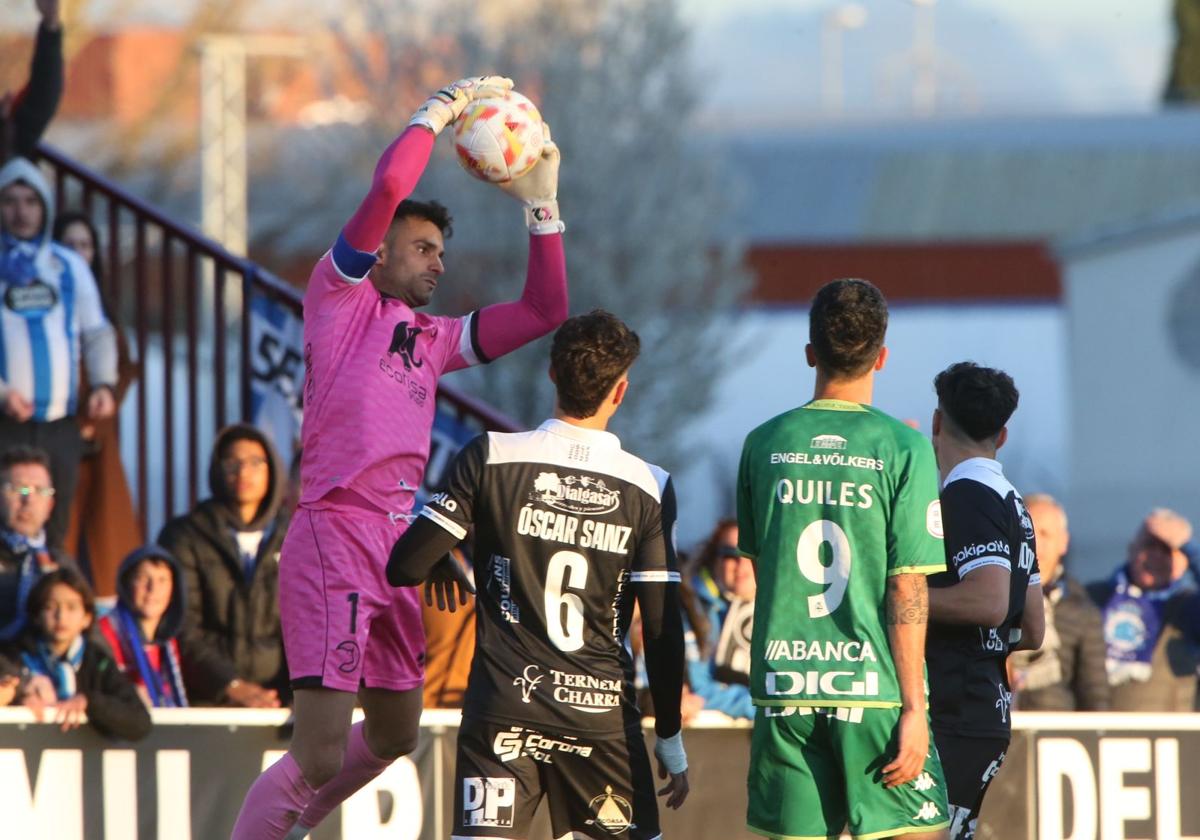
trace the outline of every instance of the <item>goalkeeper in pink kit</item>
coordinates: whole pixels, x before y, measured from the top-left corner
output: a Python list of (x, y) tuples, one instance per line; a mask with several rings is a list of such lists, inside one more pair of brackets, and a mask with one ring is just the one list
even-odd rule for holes
[[(233, 840), (267, 840), (302, 837), (341, 802), (417, 745), (425, 648), (417, 588), (392, 589), (384, 573), (391, 547), (406, 527), (428, 456), (439, 375), (492, 360), (554, 330), (568, 315), (565, 264), (556, 196), (559, 154), (549, 141), (539, 162), (526, 176), (499, 186), (523, 203), (531, 235), (527, 280), (520, 300), (490, 306), (462, 317), (432, 316), (415, 312), (430, 301), (443, 272), (442, 256), (451, 218), (439, 203), (407, 200), (428, 162), (437, 135), (460, 115), (471, 100), (503, 93), (513, 82), (502, 77), (476, 77), (452, 83), (428, 99), (379, 160), (368, 195), (311, 274), (304, 302), (305, 379), (301, 500), (281, 550), (280, 603), (286, 653), (295, 693), (295, 729), (289, 752), (251, 785), (233, 831)], [(363, 707), (365, 722), (350, 726), (355, 705)]]

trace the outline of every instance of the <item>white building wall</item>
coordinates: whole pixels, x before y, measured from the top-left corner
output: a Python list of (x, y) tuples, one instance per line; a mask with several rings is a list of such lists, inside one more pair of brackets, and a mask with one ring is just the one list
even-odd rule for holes
[(1094, 577), (1107, 573), (1123, 561), (1125, 549), (1142, 516), (1154, 506), (1171, 506), (1200, 526), (1200, 370), (1187, 367), (1172, 347), (1167, 321), (1176, 287), (1200, 268), (1200, 229), (1176, 229), (1170, 236), (1125, 238), (1107, 246), (1065, 253), (1064, 276), (1068, 343), (1070, 452), (1069, 495), (1072, 536), (1071, 561)]
[[(897, 417), (916, 419), (927, 436), (936, 402), (932, 386), (933, 375), (955, 361), (969, 360), (1003, 369), (1012, 374), (1021, 393), (1020, 406), (1010, 425), (1010, 441), (999, 454), (1010, 477), (1022, 492), (1043, 491), (1063, 495), (1067, 486), (1066, 381), (1064, 317), (1060, 305), (893, 305), (887, 340), (890, 352), (886, 369), (876, 377), (875, 405)], [(680, 506), (680, 544), (686, 550), (705, 537), (717, 518), (734, 514), (734, 486), (742, 442), (749, 431), (769, 418), (811, 399), (814, 377), (803, 356), (808, 333), (808, 308), (754, 310), (740, 315), (731, 335), (737, 336), (738, 361), (725, 376), (712, 407), (690, 427), (691, 443), (688, 462), (668, 466), (676, 475)]]

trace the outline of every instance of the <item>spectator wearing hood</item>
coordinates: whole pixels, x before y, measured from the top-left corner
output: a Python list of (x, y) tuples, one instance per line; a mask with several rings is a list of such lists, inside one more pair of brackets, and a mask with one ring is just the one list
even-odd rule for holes
[(188, 513), (167, 523), (157, 542), (175, 556), (182, 568), (186, 592), (186, 623), (198, 632), (203, 642), (223, 654), (232, 664), (237, 677), (228, 690), (229, 700), (238, 705), (277, 706), (290, 695), (278, 604), (278, 557), (287, 528), (288, 512), (280, 505), (286, 482), (277, 454), (265, 434), (251, 425), (237, 424), (221, 431), (214, 446), (209, 471), (211, 495)]
[(1197, 559), (1191, 524), (1181, 515), (1166, 509), (1156, 509), (1144, 519), (1128, 549), (1128, 560), (1109, 580), (1088, 586), (1089, 593), (1102, 612), (1112, 711), (1171, 712), (1191, 712), (1196, 702), (1198, 653), (1200, 649), (1200, 600), (1195, 573), (1188, 566)]
[(35, 0), (34, 4), (42, 18), (37, 33), (28, 82), (25, 87), (15, 94), (7, 93), (0, 97), (0, 164), (13, 155), (32, 157), (41, 137), (57, 110), (64, 88), (63, 33), (60, 16), (60, 0)]
[(118, 667), (135, 686), (148, 707), (180, 707), (211, 704), (225, 699), (231, 682), (235, 679), (232, 663), (199, 640), (195, 633), (184, 628), (186, 600), (182, 571), (170, 553), (158, 546), (148, 545), (134, 551), (124, 558), (117, 575), (118, 602), (115, 608), (97, 622), (99, 632), (108, 644)]
[[(20, 445), (40, 447), (50, 454), (56, 504), (46, 529), (50, 547), (62, 547), (76, 485), (83, 444), (76, 416), (81, 413), (92, 421), (110, 417), (115, 411), (114, 389), (117, 379), (117, 350), (115, 332), (104, 313), (96, 282), (86, 262), (72, 250), (52, 241), (53, 195), (41, 171), (25, 158), (13, 158), (0, 169), (0, 449)], [(80, 399), (81, 361), (85, 361), (91, 389), (86, 401)]]

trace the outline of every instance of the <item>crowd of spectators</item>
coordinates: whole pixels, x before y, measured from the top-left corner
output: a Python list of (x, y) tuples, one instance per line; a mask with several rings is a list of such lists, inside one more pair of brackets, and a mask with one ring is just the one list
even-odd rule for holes
[[(278, 557), (294, 502), (275, 447), (262, 431), (243, 423), (220, 431), (211, 452), (208, 498), (164, 526), (155, 544), (145, 545), (120, 457), (116, 413), (137, 366), (102, 292), (102, 242), (90, 217), (75, 211), (56, 215), (51, 187), (31, 159), (62, 95), (64, 74), (59, 0), (34, 0), (40, 16), (28, 85), (0, 102), (0, 281), (21, 290), (0, 315), (0, 703), (24, 704), (40, 715), (49, 706), (65, 730), (85, 718), (105, 735), (134, 740), (150, 731), (148, 708), (213, 704), (277, 708), (291, 700), (278, 609)], [(1035, 494), (1026, 499), (1036, 532), (1048, 627), (1041, 650), (1014, 654), (1008, 664), (1016, 709), (1040, 711), (1189, 711), (1200, 708), (1196, 685), (1200, 658), (1200, 556), (1189, 521), (1171, 510), (1155, 509), (1139, 524), (1124, 562), (1109, 578), (1086, 586), (1070, 574), (1068, 514), (1052, 496)], [(743, 720), (755, 715), (748, 688), (755, 588), (755, 566), (737, 551), (737, 521), (723, 518), (693, 556), (680, 554), (687, 659), (684, 722), (704, 710)], [(460, 708), (476, 640), (474, 603), (445, 611), (429, 600), (424, 616), (428, 640), (425, 706), (431, 708)]]

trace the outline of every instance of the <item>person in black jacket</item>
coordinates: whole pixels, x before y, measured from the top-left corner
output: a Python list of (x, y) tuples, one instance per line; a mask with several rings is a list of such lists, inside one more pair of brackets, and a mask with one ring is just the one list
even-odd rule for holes
[(1015, 695), (1015, 708), (1025, 711), (1106, 711), (1110, 705), (1105, 659), (1106, 651), (1100, 613), (1081, 583), (1067, 574), (1062, 561), (1069, 548), (1070, 533), (1066, 513), (1054, 498), (1046, 494), (1033, 494), (1025, 497), (1026, 508), (1034, 523), (1038, 563), (1041, 570), (1045, 603), (1046, 631), (1041, 649), (1037, 651), (1018, 651), (1009, 658), (1010, 675)]
[(47, 546), (46, 526), (55, 504), (55, 490), (51, 478), (49, 455), (44, 450), (19, 445), (0, 452), (0, 642), (13, 641), (25, 626), (26, 614), (25, 604), (34, 585), (41, 576), (62, 566), (75, 566), (64, 554)]
[(37, 33), (29, 80), (25, 88), (16, 94), (7, 93), (0, 97), (0, 164), (13, 156), (32, 158), (41, 137), (57, 110), (64, 88), (63, 35), (59, 12), (60, 0), (34, 0), (42, 19)]
[(86, 719), (103, 735), (124, 740), (138, 740), (150, 733), (151, 718), (133, 686), (121, 673), (105, 646), (88, 634), (94, 618), (94, 598), (90, 587), (80, 572), (65, 567), (43, 576), (34, 587), (27, 603), (28, 623), (8, 657), (21, 663), (24, 684), (20, 693), (23, 705), (31, 708), (40, 721), (47, 706), (55, 706), (55, 722), (61, 724), (63, 731), (78, 726)]
[(286, 481), (270, 440), (254, 426), (239, 424), (224, 429), (216, 439), (209, 470), (211, 497), (199, 503), (192, 511), (167, 523), (157, 541), (180, 562), (187, 594), (187, 621), (206, 643), (230, 659), (237, 677), (225, 692), (230, 703), (247, 706), (277, 706), (291, 697), (283, 647), (278, 602), (278, 557), (287, 528), (288, 513), (280, 504)]

